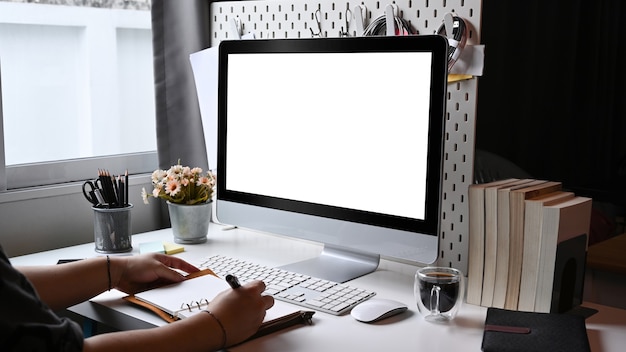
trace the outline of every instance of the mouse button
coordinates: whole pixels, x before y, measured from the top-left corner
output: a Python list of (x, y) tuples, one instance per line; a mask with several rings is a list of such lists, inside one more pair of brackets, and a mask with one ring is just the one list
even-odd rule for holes
[(383, 314), (378, 320), (380, 320), (396, 315), (404, 312), (408, 310), (408, 307), (404, 306), (405, 307), (401, 307), (395, 308)]
[(351, 312), (352, 317), (359, 321), (364, 322), (369, 322), (374, 320), (378, 318), (381, 314), (380, 310), (375, 308), (370, 305), (365, 305), (361, 304), (354, 307)]
[(408, 308), (405, 304), (395, 301), (383, 299), (371, 299), (361, 303), (352, 309), (351, 313), (352, 317), (361, 322), (374, 322), (406, 311)]

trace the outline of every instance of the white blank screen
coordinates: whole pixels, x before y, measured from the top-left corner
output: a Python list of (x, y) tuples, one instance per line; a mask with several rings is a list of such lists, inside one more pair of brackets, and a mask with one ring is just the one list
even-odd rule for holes
[[(396, 52), (392, 53), (297, 53), (230, 54), (228, 58), (226, 188), (230, 190), (423, 220), (425, 215), (428, 121), (429, 114), (431, 53)], [(402, 74), (397, 68), (402, 65)]]

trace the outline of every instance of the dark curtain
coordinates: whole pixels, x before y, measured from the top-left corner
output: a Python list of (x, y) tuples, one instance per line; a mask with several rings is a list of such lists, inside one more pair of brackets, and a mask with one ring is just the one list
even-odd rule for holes
[(614, 192), (614, 187), (624, 190), (625, 176), (622, 163), (626, 152), (626, 117), (624, 105), (626, 101), (626, 2), (619, 0), (532, 0), (526, 1), (488, 0), (483, 2), (481, 40), (485, 45), (485, 71), (479, 82), (478, 95), (476, 147), (498, 154), (514, 162), (535, 177), (561, 181), (568, 187), (600, 197), (608, 197), (615, 201), (624, 202), (623, 192)]
[(152, 22), (155, 78), (157, 146), (159, 167), (166, 170), (180, 160), (183, 165), (202, 168), (208, 171), (208, 164), (202, 124), (193, 75), (189, 59), (189, 54), (210, 47), (209, 6), (211, 1), (203, 0), (152, 0)]

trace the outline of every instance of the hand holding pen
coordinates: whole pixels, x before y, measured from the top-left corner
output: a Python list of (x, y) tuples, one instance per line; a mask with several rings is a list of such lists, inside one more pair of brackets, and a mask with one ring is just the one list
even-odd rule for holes
[(241, 287), (241, 285), (237, 277), (231, 274), (227, 274), (225, 278), (225, 279), (232, 289), (236, 289), (240, 287)]

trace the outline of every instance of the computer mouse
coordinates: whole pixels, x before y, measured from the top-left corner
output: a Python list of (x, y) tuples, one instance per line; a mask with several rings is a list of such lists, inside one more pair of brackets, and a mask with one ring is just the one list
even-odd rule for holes
[(351, 310), (351, 316), (358, 321), (366, 323), (372, 323), (401, 313), (407, 310), (408, 308), (406, 304), (393, 300), (377, 298), (373, 298), (360, 303)]

